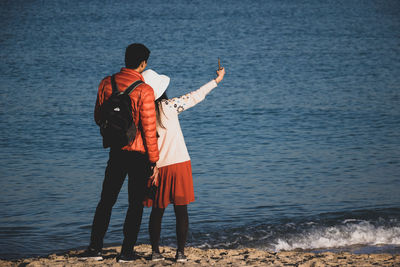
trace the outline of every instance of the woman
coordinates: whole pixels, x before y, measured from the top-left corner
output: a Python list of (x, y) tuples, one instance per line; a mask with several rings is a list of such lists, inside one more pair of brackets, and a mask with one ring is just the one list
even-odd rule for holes
[(156, 102), (157, 126), (159, 154), (160, 156), (157, 166), (159, 170), (159, 176), (153, 180), (153, 184), (158, 186), (158, 189), (153, 200), (149, 199), (145, 200), (145, 206), (149, 207), (152, 206), (152, 211), (150, 217), (149, 227), (150, 239), (152, 247), (152, 260), (156, 261), (164, 259), (160, 253), (159, 248), (159, 244), (161, 228), (161, 223), (165, 208), (173, 202), (176, 219), (176, 229), (178, 245), (176, 256), (175, 258), (177, 262), (186, 262), (186, 257), (184, 251), (188, 229), (188, 218), (187, 205), (194, 200), (194, 192), (191, 166), (191, 162), (180, 126), (178, 116), (182, 112), (202, 101), (209, 92), (216, 87), (219, 82), (221, 82), (225, 74), (225, 68), (220, 68), (217, 72), (217, 77), (201, 87), (197, 90), (177, 98), (168, 99), (165, 92), (169, 83), (169, 77), (157, 74), (154, 70), (148, 70), (142, 73), (145, 81), (148, 84), (154, 89)]

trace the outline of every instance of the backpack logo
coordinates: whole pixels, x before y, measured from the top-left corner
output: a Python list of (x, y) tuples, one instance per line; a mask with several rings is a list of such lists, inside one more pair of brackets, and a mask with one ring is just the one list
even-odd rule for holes
[(115, 110), (113, 111), (119, 112), (121, 110), (119, 109), (121, 108), (117, 107), (113, 109)]

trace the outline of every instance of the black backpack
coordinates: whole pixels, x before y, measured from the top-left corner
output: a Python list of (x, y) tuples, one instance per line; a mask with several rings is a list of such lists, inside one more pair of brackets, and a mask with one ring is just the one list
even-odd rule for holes
[(132, 84), (124, 91), (120, 92), (116, 83), (114, 75), (112, 75), (111, 79), (112, 91), (112, 95), (100, 106), (100, 117), (101, 119), (99, 124), (100, 128), (100, 132), (103, 138), (103, 147), (105, 148), (109, 147), (116, 148), (120, 148), (129, 144), (134, 140), (137, 130), (132, 115), (132, 108), (131, 99), (129, 95), (136, 87), (144, 82), (140, 80), (136, 81)]

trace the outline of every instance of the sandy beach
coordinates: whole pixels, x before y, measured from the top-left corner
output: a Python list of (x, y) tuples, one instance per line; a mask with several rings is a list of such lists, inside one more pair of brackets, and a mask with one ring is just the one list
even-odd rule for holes
[(83, 251), (77, 250), (73, 250), (63, 253), (53, 254), (46, 257), (22, 259), (12, 261), (0, 260), (0, 266), (106, 266), (150, 266), (154, 267), (161, 266), (264, 266), (293, 266), (302, 267), (335, 266), (400, 266), (400, 255), (382, 254), (364, 254), (334, 253), (330, 252), (320, 253), (292, 252), (280, 252), (276, 253), (253, 249), (202, 249), (190, 247), (186, 248), (186, 254), (189, 260), (185, 263), (177, 263), (174, 261), (175, 249), (170, 247), (160, 247), (163, 254), (166, 259), (164, 261), (154, 262), (150, 260), (151, 249), (149, 245), (141, 245), (136, 247), (138, 259), (131, 263), (116, 263), (116, 257), (119, 251), (119, 247), (110, 247), (104, 249), (105, 260), (101, 261), (83, 260), (75, 256)]

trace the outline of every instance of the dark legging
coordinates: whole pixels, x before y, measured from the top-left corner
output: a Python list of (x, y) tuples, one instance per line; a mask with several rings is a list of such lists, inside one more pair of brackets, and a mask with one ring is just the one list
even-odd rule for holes
[[(187, 237), (188, 227), (189, 220), (188, 219), (187, 205), (174, 205), (174, 209), (176, 218), (176, 231), (178, 247), (178, 251), (183, 253)], [(150, 217), (149, 227), (150, 239), (152, 246), (152, 250), (159, 253), (159, 245), (161, 229), (161, 225), (162, 219), (165, 209), (165, 208), (153, 208)]]

